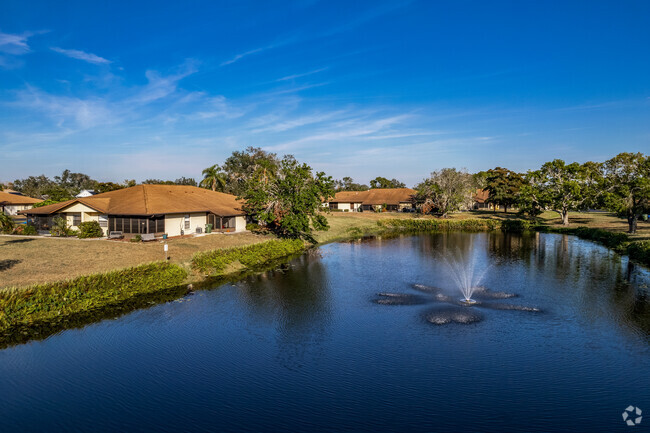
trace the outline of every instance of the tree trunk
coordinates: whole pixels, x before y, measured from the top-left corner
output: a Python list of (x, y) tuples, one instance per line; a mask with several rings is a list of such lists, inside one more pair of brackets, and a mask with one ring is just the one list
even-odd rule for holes
[(629, 229), (628, 233), (633, 234), (635, 234), (637, 229), (637, 223), (638, 219), (636, 214), (628, 214), (628, 221)]
[(562, 210), (561, 214), (562, 222), (562, 223), (564, 226), (568, 226), (569, 224), (569, 215), (568, 210)]
[(504, 205), (504, 213), (507, 213), (508, 211), (508, 205)]

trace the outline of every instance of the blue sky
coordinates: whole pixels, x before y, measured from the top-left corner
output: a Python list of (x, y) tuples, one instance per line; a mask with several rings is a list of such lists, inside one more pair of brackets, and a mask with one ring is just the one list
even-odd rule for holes
[(501, 165), (522, 172), (558, 157), (570, 161), (604, 160), (622, 151), (650, 152), (650, 1), (393, 1), (336, 1), (118, 2), (39, 2), (4, 0), (0, 5), (0, 182), (42, 173), (52, 177), (67, 168), (103, 180), (198, 177), (203, 167), (222, 162), (232, 151), (255, 145), (280, 154), (288, 153), (337, 178), (349, 176), (363, 183), (377, 176), (401, 179), (411, 186), (436, 169), (462, 166), (473, 172)]

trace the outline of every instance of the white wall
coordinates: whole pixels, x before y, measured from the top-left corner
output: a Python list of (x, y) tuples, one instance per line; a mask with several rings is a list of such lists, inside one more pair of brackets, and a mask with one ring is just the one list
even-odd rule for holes
[(190, 213), (190, 228), (185, 230), (184, 226), (185, 216), (189, 214), (171, 214), (165, 215), (165, 233), (167, 233), (169, 237), (181, 235), (181, 230), (184, 230), (184, 235), (196, 233), (196, 228), (199, 227), (203, 230), (205, 230), (205, 226), (207, 222), (207, 213)]
[(246, 230), (246, 217), (244, 216), (237, 216), (236, 219), (235, 231), (237, 232), (241, 232)]
[(17, 215), (17, 212), (22, 210), (31, 209), (33, 205), (27, 205), (17, 204), (15, 205), (5, 205), (4, 208), (4, 213), (8, 215)]

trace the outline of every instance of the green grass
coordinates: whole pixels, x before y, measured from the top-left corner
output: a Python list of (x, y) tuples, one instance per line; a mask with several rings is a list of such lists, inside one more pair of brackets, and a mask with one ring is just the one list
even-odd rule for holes
[(254, 268), (276, 259), (288, 256), (302, 252), (305, 248), (304, 241), (297, 239), (289, 240), (274, 240), (247, 246), (201, 252), (194, 255), (192, 259), (192, 264), (193, 268), (207, 275), (214, 276), (223, 275), (231, 272), (240, 271), (244, 268)]
[(17, 330), (32, 327), (52, 327), (58, 322), (70, 321), (76, 314), (86, 314), (116, 307), (136, 297), (176, 288), (182, 284), (187, 276), (187, 272), (178, 265), (161, 262), (157, 262), (111, 272), (79, 277), (69, 280), (35, 285), (24, 288), (5, 288), (0, 291), (0, 336), (9, 336)]

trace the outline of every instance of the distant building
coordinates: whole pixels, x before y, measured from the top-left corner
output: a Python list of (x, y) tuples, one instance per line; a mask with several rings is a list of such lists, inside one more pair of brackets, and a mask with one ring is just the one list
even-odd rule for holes
[(378, 188), (365, 191), (344, 191), (336, 193), (335, 197), (329, 201), (329, 207), (333, 210), (340, 210), (345, 212), (349, 212), (361, 210), (368, 211), (378, 211), (384, 209), (387, 211), (401, 211), (405, 209), (413, 209), (415, 206), (415, 199), (416, 191), (409, 188)]
[(94, 195), (98, 193), (94, 190), (90, 190), (84, 189), (80, 191), (81, 192), (74, 197), (78, 198), (89, 197)]
[(176, 236), (202, 231), (207, 224), (212, 224), (214, 231), (240, 232), (245, 230), (246, 223), (245, 214), (241, 209), (241, 202), (232, 195), (191, 186), (146, 184), (79, 198), (21, 212), (27, 215), (39, 230), (48, 230), (52, 225), (53, 218), (58, 215), (65, 217), (70, 227), (76, 230), (81, 222), (90, 221), (98, 221), (105, 234), (112, 231), (119, 231), (125, 234), (150, 234)]
[(35, 203), (40, 203), (42, 200), (25, 196), (18, 192), (11, 190), (0, 191), (0, 210), (4, 213), (11, 216), (16, 216), (21, 211), (31, 209)]

